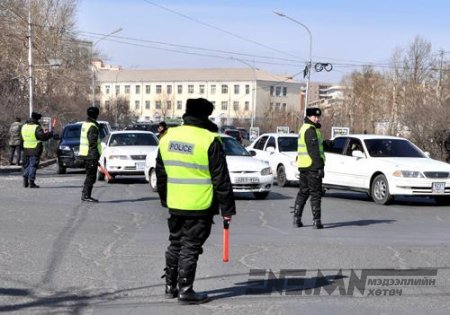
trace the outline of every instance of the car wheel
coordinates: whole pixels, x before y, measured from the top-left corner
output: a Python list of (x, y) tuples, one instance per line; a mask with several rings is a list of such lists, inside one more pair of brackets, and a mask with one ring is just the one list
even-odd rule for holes
[(157, 192), (158, 190), (157, 185), (157, 181), (156, 172), (154, 168), (152, 168), (149, 172), (149, 181), (150, 187), (153, 192)]
[(393, 197), (389, 192), (389, 186), (387, 180), (385, 176), (380, 174), (381, 175), (376, 176), (371, 186), (371, 196), (375, 203), (383, 205), (387, 205), (391, 203), (393, 199)]
[(283, 187), (287, 186), (288, 182), (286, 178), (286, 174), (285, 167), (282, 165), (280, 165), (277, 170), (277, 183), (279, 187)]
[(435, 202), (439, 205), (443, 206), (450, 205), (450, 196), (434, 196)]
[(265, 199), (268, 196), (270, 192), (269, 191), (266, 191), (262, 192), (253, 192), (253, 196), (254, 195), (256, 199), (261, 200)]
[(97, 178), (99, 181), (103, 181), (105, 178), (105, 177), (104, 173), (98, 170), (97, 173)]
[(59, 174), (66, 174), (66, 167), (65, 167), (60, 163), (58, 163), (58, 167), (57, 172)]

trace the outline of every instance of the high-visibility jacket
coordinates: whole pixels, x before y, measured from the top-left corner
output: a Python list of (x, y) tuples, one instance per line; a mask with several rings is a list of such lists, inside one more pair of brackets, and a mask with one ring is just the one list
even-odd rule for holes
[(319, 150), (321, 158), (325, 161), (325, 157), (323, 143), (323, 138), (321, 133), (319, 129), (312, 124), (304, 123), (299, 131), (298, 148), (298, 155), (297, 164), (299, 168), (306, 168), (311, 166), (313, 162), (309, 154), (308, 153), (305, 138), (305, 133), (309, 128), (313, 127), (316, 133), (317, 138), (319, 142)]
[(26, 149), (35, 149), (41, 141), (37, 139), (35, 134), (38, 126), (37, 124), (26, 124), (22, 126), (21, 133), (23, 140), (23, 148)]
[[(80, 142), (79, 155), (84, 157), (88, 156), (89, 150), (88, 130), (93, 126), (98, 129), (98, 127), (95, 123), (89, 122), (83, 122), (81, 129), (80, 138)], [(100, 155), (102, 153), (102, 149), (101, 145), (100, 138), (98, 138), (97, 143), (97, 148)]]
[(167, 174), (167, 204), (168, 208), (188, 211), (193, 210), (197, 211), (206, 210), (211, 206), (213, 198), (213, 188), (209, 168), (208, 149), (218, 135), (205, 129), (193, 126), (186, 125), (184, 126), (169, 128), (164, 136), (160, 140), (159, 150), (163, 161), (165, 170)]

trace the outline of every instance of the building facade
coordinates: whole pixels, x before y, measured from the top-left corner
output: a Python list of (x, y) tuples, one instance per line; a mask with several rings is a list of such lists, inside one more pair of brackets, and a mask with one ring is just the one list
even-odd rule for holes
[(300, 111), (300, 95), (304, 84), (285, 77), (275, 75), (261, 70), (248, 68), (228, 69), (178, 69), (156, 70), (129, 70), (113, 68), (109, 69), (101, 68), (97, 70), (97, 81), (96, 104), (108, 111), (117, 111), (118, 100), (124, 100), (129, 109), (139, 121), (157, 121), (172, 118), (181, 118), (185, 110), (186, 100), (190, 98), (206, 98), (215, 105), (215, 109), (210, 119), (219, 124), (232, 124), (237, 121), (249, 125), (257, 125), (263, 121), (266, 114), (271, 111)]

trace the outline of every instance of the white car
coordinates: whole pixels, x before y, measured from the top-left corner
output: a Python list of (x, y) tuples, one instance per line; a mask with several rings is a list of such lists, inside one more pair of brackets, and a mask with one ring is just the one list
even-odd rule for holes
[(429, 158), (429, 154), (424, 152), (407, 139), (399, 137), (376, 135), (356, 135), (336, 136), (331, 147), (326, 150), (325, 176), (323, 180), (323, 188), (341, 189), (365, 192), (378, 204), (386, 205), (393, 201), (394, 197), (398, 195), (421, 196), (433, 196), (438, 203), (448, 203), (450, 196), (450, 164)]
[(254, 157), (260, 160), (268, 161), (273, 174), (276, 179), (278, 186), (283, 187), (287, 185), (291, 182), (298, 182), (299, 178), (299, 173), (296, 160), (297, 160), (298, 150), (298, 134), (270, 133), (266, 133), (261, 135), (248, 146), (247, 149)]
[[(246, 192), (250, 192), (258, 199), (265, 199), (270, 192), (273, 184), (273, 176), (268, 163), (263, 161), (258, 160), (252, 157), (248, 151), (236, 140), (230, 136), (220, 134), (226, 156), (230, 178), (233, 188), (233, 193)], [(153, 152), (146, 158), (145, 175), (147, 180), (150, 184), (152, 190), (156, 192), (157, 188), (156, 184), (157, 182), (155, 170), (155, 163), (157, 152)]]
[(159, 142), (157, 138), (152, 132), (142, 131), (127, 130), (125, 131), (119, 131), (111, 132), (104, 145), (102, 154), (99, 160), (100, 165), (106, 169), (113, 179), (109, 180), (101, 171), (98, 171), (98, 179), (101, 180), (105, 179), (110, 182), (118, 175), (144, 175), (145, 163), (147, 155), (157, 150)]

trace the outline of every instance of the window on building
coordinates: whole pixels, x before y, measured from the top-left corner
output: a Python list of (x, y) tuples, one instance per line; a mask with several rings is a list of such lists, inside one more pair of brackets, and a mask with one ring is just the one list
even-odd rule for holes
[(177, 101), (177, 110), (182, 110), (182, 101)]
[(244, 107), (245, 111), (248, 111), (249, 109), (249, 101), (245, 101)]
[(282, 103), (282, 110), (285, 111), (286, 111), (287, 107), (287, 104), (286, 103)]
[(162, 92), (162, 86), (160, 85), (156, 85), (156, 92), (157, 94), (161, 94)]
[(272, 102), (271, 101), (270, 106), (271, 111), (275, 110), (274, 109), (274, 103)]
[(115, 88), (115, 94), (118, 95), (119, 95), (120, 91), (120, 85), (116, 85)]
[(183, 92), (183, 86), (181, 85), (177, 85), (177, 92), (178, 94), (182, 94)]
[(273, 96), (274, 94), (274, 86), (270, 86), (270, 96)]
[(277, 86), (279, 87), (276, 87), (276, 93), (275, 91), (276, 95), (277, 96), (281, 96), (281, 87)]
[(146, 85), (145, 88), (146, 94), (150, 94), (151, 92), (151, 86), (150, 85)]
[(105, 85), (105, 94), (110, 94), (110, 85)]
[(150, 102), (151, 101), (147, 100), (145, 102), (145, 109), (150, 109)]
[(106, 100), (104, 104), (104, 106), (107, 112), (108, 111), (110, 110), (110, 101), (108, 100)]
[(141, 101), (137, 100), (135, 102), (135, 110), (139, 110), (140, 106), (140, 102)]
[(210, 92), (213, 96), (216, 92), (216, 85), (214, 84), (213, 83), (210, 87)]
[(166, 107), (169, 111), (170, 110), (172, 106), (172, 102), (171, 101), (167, 101), (166, 103)]
[(222, 86), (222, 94), (227, 94), (228, 92), (228, 85), (224, 84)]
[(228, 102), (226, 101), (222, 101), (221, 104), (221, 110), (227, 110), (228, 104)]
[(172, 85), (167, 85), (166, 90), (167, 90), (167, 94), (172, 94)]
[(130, 94), (130, 85), (125, 85), (125, 94)]
[(245, 92), (246, 94), (250, 94), (250, 86), (251, 85), (247, 84), (245, 86)]
[(193, 94), (194, 92), (194, 85), (188, 85), (188, 94)]
[(140, 94), (140, 90), (141, 86), (140, 85), (136, 85), (135, 88), (135, 94)]
[(205, 92), (205, 85), (200, 85), (199, 88), (199, 92), (200, 94), (204, 94)]
[(155, 102), (155, 108), (157, 109), (161, 109), (161, 101), (159, 100)]
[(281, 104), (278, 102), (277, 101), (275, 108), (276, 111), (279, 111), (281, 107)]
[(287, 96), (287, 87), (283, 87), (283, 96)]
[(233, 104), (233, 109), (234, 111), (238, 111), (239, 109), (239, 101), (234, 101)]
[(240, 86), (236, 84), (234, 86), (234, 94), (239, 94)]

